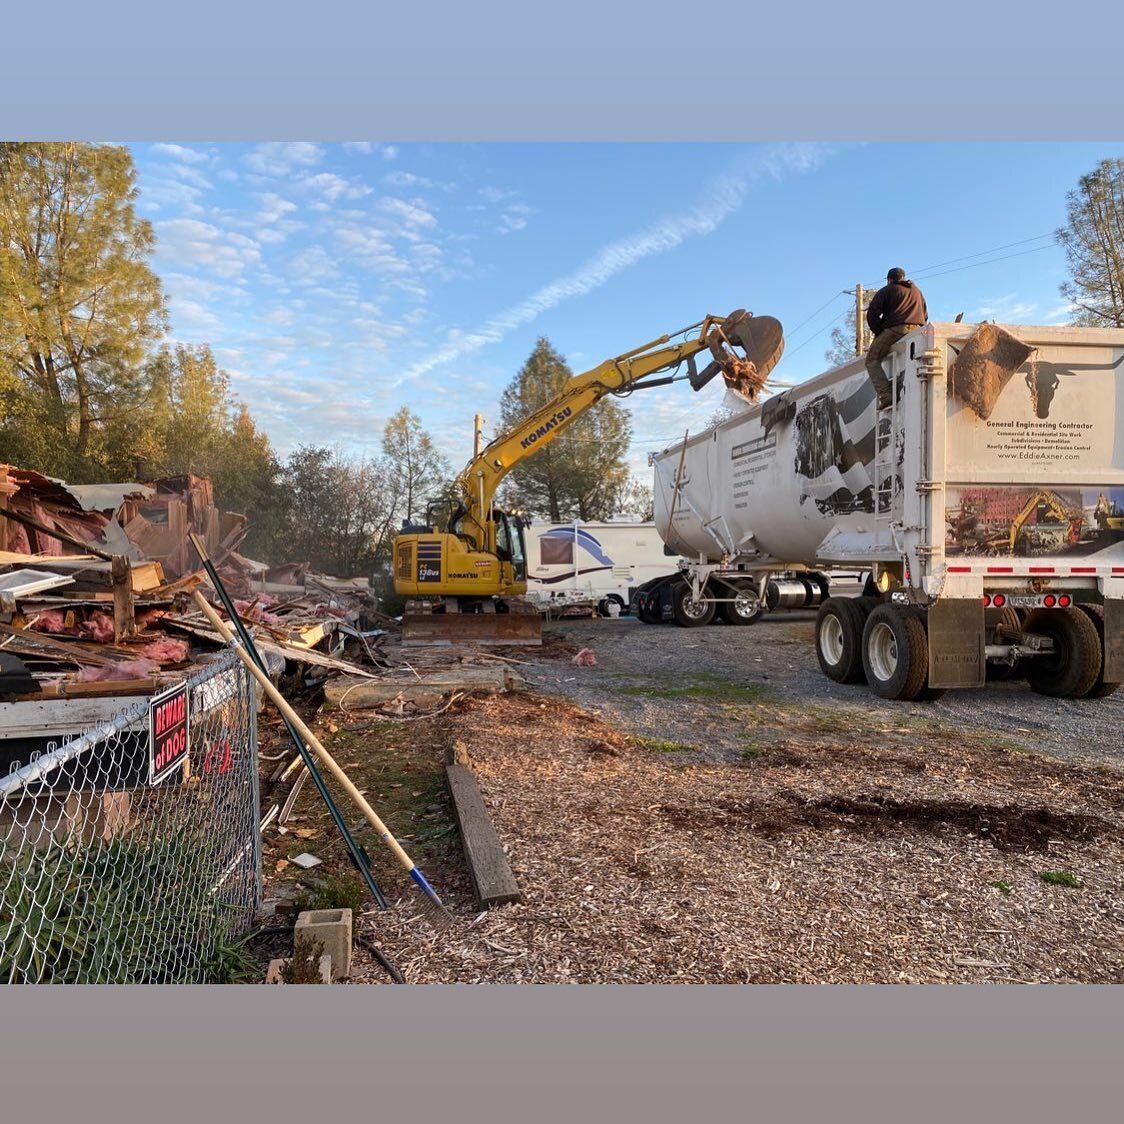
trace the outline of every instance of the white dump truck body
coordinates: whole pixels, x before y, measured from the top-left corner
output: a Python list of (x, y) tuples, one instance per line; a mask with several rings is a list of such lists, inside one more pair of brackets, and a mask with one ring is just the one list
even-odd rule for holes
[[(1124, 679), (1124, 641), (1118, 641), (1124, 593), (1124, 330), (1010, 325), (1002, 329), (1035, 350), (1004, 384), (985, 418), (949, 385), (948, 370), (978, 326), (942, 323), (928, 325), (901, 340), (884, 366), (896, 385), (896, 406), (879, 421), (872, 384), (860, 358), (787, 390), (654, 456), (655, 523), (667, 544), (702, 565), (736, 563), (764, 570), (792, 565), (857, 567), (897, 573), (896, 596), (917, 605), (956, 601), (981, 605), (988, 591), (1002, 590), (1009, 605), (1039, 606), (1050, 592), (1081, 590), (1105, 604), (1105, 671)], [(933, 651), (938, 680), (960, 686), (983, 680), (982, 639), (978, 655)], [(946, 645), (948, 628), (930, 628), (930, 647)]]
[(679, 562), (678, 551), (668, 551), (653, 522), (621, 521), (531, 524), (526, 533), (528, 588), (527, 597), (540, 603), (602, 602), (614, 598), (623, 610), (628, 610), (633, 589), (653, 578), (676, 572)]

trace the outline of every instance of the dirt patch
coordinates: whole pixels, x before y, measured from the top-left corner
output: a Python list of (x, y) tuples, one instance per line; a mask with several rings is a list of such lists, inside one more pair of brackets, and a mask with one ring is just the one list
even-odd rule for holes
[[(525, 901), (480, 915), (455, 877), (449, 893), (457, 920), (450, 932), (438, 936), (406, 908), (367, 913), (360, 923), (414, 982), (807, 982), (1124, 981), (1124, 922), (1117, 905), (1124, 891), (1124, 774), (1015, 754), (982, 743), (930, 745), (909, 728), (853, 734), (843, 729), (807, 742), (787, 736), (745, 761), (701, 761), (653, 748), (557, 697), (524, 694), (464, 702), (426, 728), (429, 753), (456, 739), (465, 741), (477, 777)], [(384, 982), (385, 978), (357, 952), (356, 981)], [(1047, 870), (1070, 871), (1081, 887), (1056, 886), (1041, 878)], [(746, 706), (765, 734), (760, 704)]]
[(939, 834), (950, 828), (992, 843), (999, 851), (1046, 851), (1051, 842), (1092, 842), (1113, 827), (1096, 816), (1056, 812), (1044, 807), (997, 806), (949, 801), (907, 801), (877, 796), (823, 797), (807, 801), (797, 794), (781, 792), (776, 795), (788, 805), (725, 802), (710, 806), (663, 805), (659, 810), (674, 827), (694, 829), (747, 830), (766, 835), (781, 835), (804, 828), (872, 835), (901, 834), (904, 829)]

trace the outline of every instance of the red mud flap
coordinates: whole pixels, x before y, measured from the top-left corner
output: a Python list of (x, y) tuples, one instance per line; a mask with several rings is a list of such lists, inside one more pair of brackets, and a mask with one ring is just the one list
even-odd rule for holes
[(937, 688), (981, 687), (986, 681), (985, 626), (984, 608), (981, 599), (949, 599), (939, 599), (929, 607), (927, 618), (929, 653), (929, 686)]

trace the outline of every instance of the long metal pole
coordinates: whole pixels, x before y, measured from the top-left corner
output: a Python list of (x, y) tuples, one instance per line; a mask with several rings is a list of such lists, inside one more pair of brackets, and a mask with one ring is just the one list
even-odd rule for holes
[(858, 357), (864, 353), (864, 327), (863, 314), (864, 292), (862, 284), (857, 284), (855, 288), (855, 353)]
[[(387, 909), (387, 902), (371, 871), (367, 852), (354, 838), (339, 808), (328, 790), (310, 749), (296, 726), (282, 713), (284, 723), (297, 750), (332, 818), (335, 825), (345, 844), (352, 862), (363, 878), (379, 908)], [(259, 670), (267, 674), (265, 666), (253, 640), (236, 610), (208, 555), (205, 545), (196, 534), (191, 533), (189, 537), (201, 560), (210, 580), (243, 646)]]

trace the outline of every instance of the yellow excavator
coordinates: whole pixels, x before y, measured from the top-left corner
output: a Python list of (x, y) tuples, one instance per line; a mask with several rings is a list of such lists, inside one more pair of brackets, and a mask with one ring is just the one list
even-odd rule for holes
[[(1006, 554), (1026, 553), (1033, 554), (1054, 546), (1073, 545), (1080, 541), (1083, 518), (1080, 510), (1070, 511), (1060, 496), (1050, 490), (1040, 489), (1031, 494), (1022, 508), (1012, 521), (1008, 532), (992, 540), (988, 545)], [(1028, 521), (1036, 512), (1038, 516), (1037, 522), (1046, 524), (1041, 515), (1052, 515), (1055, 521), (1052, 532), (1028, 530)]]
[[(783, 330), (778, 320), (738, 310), (723, 318), (710, 315), (678, 332), (665, 335), (571, 378), (552, 400), (481, 450), (459, 475), (454, 486), (456, 504), (441, 525), (404, 526), (393, 542), (395, 592), (410, 599), (403, 616), (403, 644), (412, 645), (459, 642), (486, 644), (542, 644), (539, 610), (524, 599), (527, 586), (524, 522), (518, 514), (501, 511), (493, 501), (501, 481), (521, 462), (549, 444), (607, 395), (633, 392), (687, 379), (696, 392), (721, 373), (728, 387), (753, 402), (783, 352)], [(694, 357), (705, 350), (712, 360), (700, 371)], [(659, 378), (651, 377), (669, 369), (675, 373)], [(686, 373), (676, 373), (686, 363)]]

